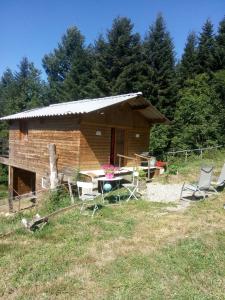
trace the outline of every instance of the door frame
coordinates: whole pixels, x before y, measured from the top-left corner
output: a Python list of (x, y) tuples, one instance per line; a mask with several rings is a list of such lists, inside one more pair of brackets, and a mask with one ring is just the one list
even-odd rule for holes
[[(124, 134), (123, 152), (122, 155), (127, 155), (127, 129), (122, 127), (111, 127), (111, 131), (110, 146), (110, 164), (116, 165), (116, 159), (117, 145), (116, 141), (117, 137), (116, 131), (118, 130), (122, 130)], [(125, 159), (123, 159), (123, 165), (127, 164), (126, 163)]]

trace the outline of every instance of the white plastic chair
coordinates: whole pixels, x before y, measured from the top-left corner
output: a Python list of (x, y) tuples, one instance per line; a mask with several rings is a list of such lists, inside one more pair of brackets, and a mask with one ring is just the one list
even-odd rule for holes
[(126, 199), (127, 203), (132, 197), (136, 199), (137, 201), (138, 199), (136, 195), (137, 191), (138, 193), (139, 177), (139, 172), (135, 171), (133, 172), (132, 183), (126, 183), (121, 185), (128, 190), (129, 194), (129, 196), (127, 200)]
[(201, 167), (201, 169), (199, 179), (197, 183), (195, 184), (188, 184), (184, 183), (182, 187), (180, 196), (180, 200), (186, 200), (186, 197), (183, 197), (183, 192), (186, 191), (192, 192), (192, 196), (190, 197), (196, 196), (194, 195), (198, 192), (203, 196), (204, 200), (206, 196), (206, 192), (210, 192), (210, 188), (211, 189), (216, 192), (216, 190), (212, 187), (211, 183), (213, 170), (213, 166), (204, 166), (206, 167)]
[(77, 181), (78, 195), (79, 199), (83, 201), (82, 208), (81, 206), (80, 212), (82, 213), (84, 209), (88, 202), (93, 201), (94, 203), (94, 207), (93, 211), (92, 216), (93, 217), (95, 213), (98, 209), (98, 206), (96, 202), (96, 198), (101, 194), (96, 192), (93, 192), (93, 183), (91, 182), (85, 182)]
[(214, 187), (216, 191), (217, 188), (223, 187), (225, 184), (225, 162), (221, 170), (221, 172), (219, 176), (216, 181), (217, 182), (212, 182), (213, 189)]

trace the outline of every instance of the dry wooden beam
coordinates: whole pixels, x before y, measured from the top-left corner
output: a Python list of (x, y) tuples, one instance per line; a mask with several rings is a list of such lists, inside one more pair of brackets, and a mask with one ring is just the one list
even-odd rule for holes
[(56, 145), (52, 143), (48, 145), (49, 153), (50, 172), (50, 187), (51, 189), (55, 189), (57, 187), (58, 183), (58, 179), (57, 164), (56, 147)]

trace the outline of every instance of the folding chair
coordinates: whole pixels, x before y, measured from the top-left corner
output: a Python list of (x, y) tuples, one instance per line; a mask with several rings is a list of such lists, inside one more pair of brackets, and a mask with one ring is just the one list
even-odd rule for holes
[(221, 172), (219, 176), (216, 181), (217, 182), (212, 182), (212, 187), (217, 193), (217, 188), (223, 187), (225, 184), (225, 162), (221, 170)]
[(201, 169), (199, 179), (197, 183), (195, 184), (188, 184), (184, 183), (182, 187), (180, 196), (180, 200), (186, 200), (186, 198), (182, 196), (182, 195), (184, 191), (188, 191), (192, 192), (192, 196), (193, 198), (198, 191), (203, 197), (205, 199), (207, 190), (209, 192), (211, 187), (214, 191), (216, 191), (211, 185), (212, 176), (213, 170), (213, 166), (203, 166), (205, 167), (201, 167)]
[(133, 173), (132, 179), (132, 183), (126, 183), (121, 185), (128, 190), (129, 194), (129, 196), (127, 200), (126, 199), (127, 203), (132, 197), (136, 199), (137, 201), (138, 199), (136, 195), (137, 192), (138, 194), (138, 187), (139, 181), (138, 176), (139, 178), (139, 173), (135, 171)]
[(96, 198), (101, 194), (96, 192), (93, 192), (93, 183), (91, 182), (85, 182), (77, 181), (78, 195), (79, 199), (83, 201), (83, 203), (81, 207), (80, 212), (81, 213), (84, 211), (85, 207), (89, 201), (93, 201), (94, 203), (94, 207), (93, 211), (92, 216), (93, 217), (96, 211), (97, 209), (98, 211), (98, 206), (96, 202)]

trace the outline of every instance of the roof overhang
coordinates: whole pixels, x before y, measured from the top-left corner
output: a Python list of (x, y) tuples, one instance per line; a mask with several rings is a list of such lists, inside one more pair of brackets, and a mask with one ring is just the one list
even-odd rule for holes
[(160, 124), (167, 124), (167, 125), (171, 124), (171, 121), (165, 117), (162, 113), (147, 100), (141, 95), (133, 99), (129, 100), (128, 102), (133, 110), (138, 111), (143, 117), (147, 119), (150, 123), (155, 124), (159, 123)]

